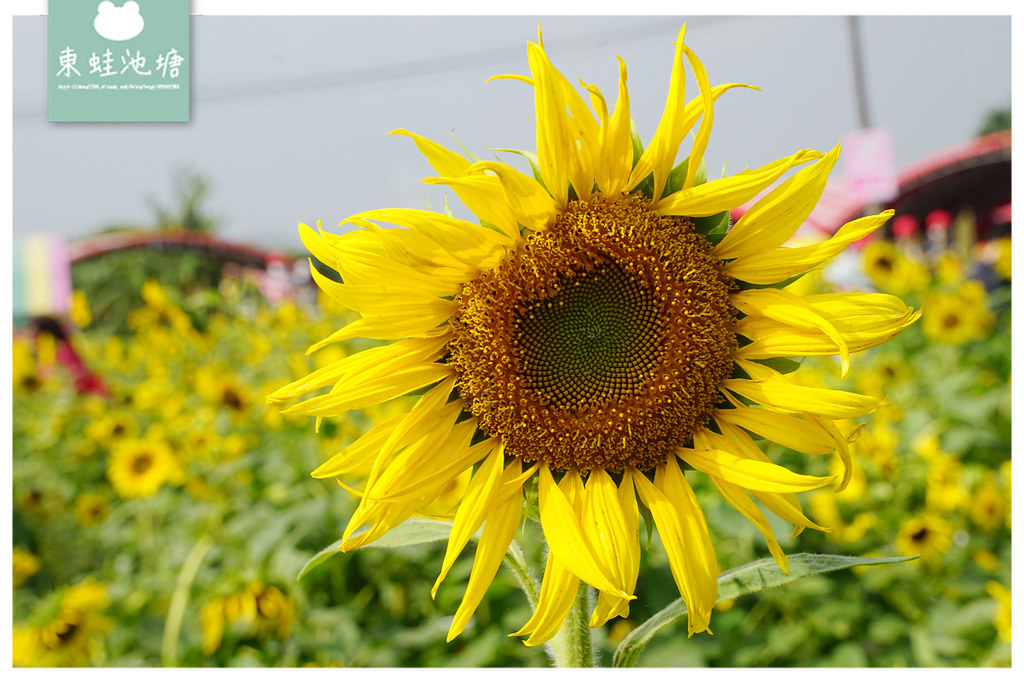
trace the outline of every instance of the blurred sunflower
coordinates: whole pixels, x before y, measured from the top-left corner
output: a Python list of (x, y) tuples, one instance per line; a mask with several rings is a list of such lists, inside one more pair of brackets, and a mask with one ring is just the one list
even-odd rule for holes
[(1000, 527), (1007, 515), (1008, 497), (1006, 493), (991, 474), (989, 472), (971, 493), (969, 499), (969, 514), (971, 521), (984, 530), (993, 531)]
[(997, 602), (997, 608), (994, 620), (999, 639), (1003, 642), (1012, 642), (1012, 626), (1011, 622), (1012, 608), (1012, 595), (1010, 589), (998, 582), (994, 581), (989, 581), (986, 585), (986, 590)]
[(138, 439), (130, 439), (120, 442), (112, 449), (108, 463), (107, 476), (118, 494), (123, 498), (143, 498), (153, 496), (164, 483), (177, 478), (180, 474), (178, 464), (169, 444), (162, 439), (148, 436)]
[(886, 240), (878, 239), (870, 241), (864, 248), (862, 254), (862, 266), (866, 275), (881, 290), (901, 295), (923, 290), (930, 280), (930, 274), (926, 266), (918, 260), (909, 257), (893, 243)]
[(994, 320), (982, 294), (981, 301), (974, 287), (953, 293), (938, 291), (928, 292), (923, 300), (926, 313), (923, 320), (923, 331), (927, 339), (944, 344), (957, 345), (986, 338), (991, 330)]
[(28, 625), (15, 625), (13, 631), (13, 665), (19, 667), (84, 666), (94, 662), (101, 647), (100, 636), (111, 628), (112, 622), (99, 613), (109, 602), (104, 585), (91, 579), (87, 579), (53, 595), (38, 606)]
[(906, 556), (913, 556), (920, 555), (925, 562), (934, 562), (952, 546), (953, 526), (943, 518), (931, 513), (926, 513), (907, 520), (901, 526), (896, 541), (899, 552)]
[[(592, 106), (549, 61), (542, 43), (527, 47), (531, 76), (501, 76), (525, 82), (534, 89), (538, 151), (525, 154), (535, 172), (532, 178), (503, 163), (466, 158), (404, 129), (439, 175), (424, 182), (449, 186), (481, 221), (477, 224), (426, 211), (397, 209), (363, 212), (344, 221), (362, 229), (338, 235), (300, 225), (301, 238), (314, 257), (340, 273), (343, 284), (310, 270), (322, 289), (362, 316), (309, 349), (360, 336), (393, 342), (343, 358), (269, 395), (269, 401), (286, 402), (331, 386), (329, 391), (286, 408), (285, 413), (333, 417), (409, 394), (418, 396), (412, 410), (381, 422), (312, 473), (318, 478), (349, 478), (368, 470), (359, 505), (344, 533), (343, 551), (365, 545), (428, 506), (451, 481), (475, 467), (458, 508), (435, 591), (473, 534), (483, 526), (467, 590), (448, 632), (449, 641), (463, 630), (499, 567), (523, 515), (523, 487), (538, 486), (539, 518), (550, 551), (534, 615), (518, 633), (534, 646), (556, 635), (583, 581), (600, 591), (591, 626), (628, 614), (640, 567), (639, 502), (649, 509), (667, 553), (673, 577), (687, 605), (690, 635), (708, 630), (720, 572), (703, 513), (682, 469), (702, 471), (764, 535), (772, 554), (784, 569), (787, 561), (763, 513), (747, 492), (798, 529), (820, 528), (805, 516), (794, 494), (834, 483), (838, 478), (799, 475), (768, 461), (750, 432), (815, 456), (838, 452), (845, 465), (839, 486), (849, 478), (849, 443), (834, 421), (870, 413), (879, 402), (869, 396), (800, 385), (780, 371), (779, 357), (839, 355), (845, 375), (851, 354), (890, 339), (919, 317), (898, 298), (883, 294), (792, 294), (781, 287), (817, 268), (888, 221), (892, 211), (852, 221), (822, 243), (796, 248), (783, 247), (816, 205), (839, 154), (803, 150), (762, 167), (705, 183), (703, 158), (712, 127), (714, 100), (740, 83), (710, 87), (703, 65), (684, 41), (685, 26), (676, 43), (668, 101), (652, 142), (645, 150), (632, 134), (625, 65), (620, 59), (618, 96), (613, 114), (597, 87), (584, 85)], [(811, 164), (766, 193), (731, 227), (728, 212), (772, 187), (788, 170)], [(688, 160), (675, 165), (679, 144), (700, 119)], [(686, 61), (701, 93), (687, 104), (684, 95)], [(406, 229), (383, 229), (373, 221), (390, 223)]]
[(19, 587), (29, 578), (37, 573), (41, 568), (41, 562), (39, 558), (30, 552), (17, 546), (13, 546), (12, 551), (12, 578), (14, 587)]
[(195, 384), (198, 394), (206, 400), (220, 412), (227, 414), (232, 420), (240, 420), (244, 418), (252, 405), (251, 392), (245, 384), (226, 367), (217, 367), (211, 366), (202, 368), (196, 373)]
[(100, 493), (87, 491), (79, 495), (76, 499), (74, 505), (74, 513), (76, 521), (82, 526), (91, 526), (96, 524), (104, 518), (110, 509), (110, 501), (107, 495)]
[(216, 598), (203, 605), (199, 614), (202, 637), (201, 650), (206, 654), (212, 654), (220, 647), (226, 628), (240, 637), (264, 639), (272, 637), (286, 638), (294, 625), (295, 613), (293, 601), (274, 585), (268, 586), (256, 580), (239, 592), (222, 598)]

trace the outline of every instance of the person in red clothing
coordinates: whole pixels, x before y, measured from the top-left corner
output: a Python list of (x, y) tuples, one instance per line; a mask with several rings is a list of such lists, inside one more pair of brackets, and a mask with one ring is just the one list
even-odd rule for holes
[(42, 334), (48, 334), (53, 338), (55, 345), (55, 359), (58, 364), (66, 368), (72, 375), (77, 393), (81, 395), (92, 393), (104, 396), (109, 396), (109, 390), (98, 375), (90, 370), (75, 350), (69, 335), (63, 323), (55, 317), (49, 316), (40, 316), (32, 319), (28, 327), (34, 340)]

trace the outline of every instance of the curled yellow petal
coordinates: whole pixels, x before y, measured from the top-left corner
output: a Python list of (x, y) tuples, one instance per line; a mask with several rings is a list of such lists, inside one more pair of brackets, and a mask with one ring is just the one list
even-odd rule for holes
[(633, 478), (641, 499), (651, 512), (668, 556), (673, 578), (688, 609), (688, 635), (710, 630), (709, 625), (711, 612), (717, 600), (717, 580), (719, 569), (704, 516), (693, 492), (673, 458), (668, 463), (658, 466), (653, 484), (641, 473), (635, 473)]
[(728, 451), (715, 449), (706, 450), (681, 448), (676, 451), (677, 456), (695, 469), (735, 485), (752, 490), (776, 493), (794, 493), (812, 490), (829, 484), (835, 481), (835, 477), (821, 477), (797, 474), (783, 467), (767, 462), (739, 457)]
[[(566, 565), (568, 569), (582, 580), (600, 590), (615, 594), (619, 597), (628, 598), (634, 597), (624, 591), (621, 586), (616, 586), (608, 570), (590, 548), (576, 512), (572, 508), (566, 496), (555, 483), (548, 467), (541, 466), (540, 471), (539, 506), (542, 525), (546, 539), (551, 549)], [(580, 476), (571, 471), (562, 476)]]

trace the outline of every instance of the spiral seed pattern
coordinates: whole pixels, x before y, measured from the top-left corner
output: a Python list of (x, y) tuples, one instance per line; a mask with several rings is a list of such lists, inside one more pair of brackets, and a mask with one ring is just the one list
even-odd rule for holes
[(533, 233), (498, 266), (462, 287), (447, 360), (457, 371), (457, 389), (486, 434), (504, 439), (507, 453), (544, 462), (556, 470), (603, 468), (616, 473), (629, 466), (646, 471), (665, 461), (673, 448), (686, 444), (694, 431), (706, 423), (719, 397), (718, 386), (731, 372), (737, 343), (733, 329), (736, 314), (728, 295), (733, 283), (710, 253), (711, 247), (686, 218), (658, 216), (640, 196), (605, 197), (597, 194), (587, 202), (573, 201), (549, 230)]

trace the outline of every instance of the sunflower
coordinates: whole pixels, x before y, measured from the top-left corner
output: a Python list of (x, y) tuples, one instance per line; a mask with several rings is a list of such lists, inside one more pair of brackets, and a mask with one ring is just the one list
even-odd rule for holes
[(902, 295), (923, 290), (929, 283), (931, 276), (926, 265), (921, 261), (907, 254), (890, 241), (877, 239), (868, 243), (864, 248), (862, 254), (862, 266), (865, 273), (874, 284), (882, 290)]
[[(707, 181), (702, 166), (718, 97), (741, 84), (710, 86), (704, 67), (684, 41), (685, 25), (678, 35), (665, 113), (646, 150), (632, 133), (625, 64), (619, 60), (618, 95), (613, 113), (597, 87), (583, 85), (592, 106), (549, 61), (541, 41), (527, 46), (531, 76), (505, 76), (533, 87), (537, 132), (532, 177), (500, 162), (465, 157), (404, 129), (438, 174), (424, 182), (448, 186), (480, 220), (479, 224), (428, 211), (397, 209), (366, 211), (342, 222), (362, 229), (336, 234), (299, 224), (300, 235), (313, 256), (342, 276), (339, 284), (310, 269), (321, 289), (362, 316), (309, 349), (360, 336), (390, 342), (346, 357), (272, 393), (267, 400), (284, 403), (320, 392), (285, 408), (285, 413), (330, 418), (412, 394), (411, 410), (380, 423), (314, 471), (313, 477), (347, 479), (367, 470), (359, 504), (343, 535), (342, 551), (363, 546), (427, 507), (455, 479), (474, 469), (457, 509), (434, 593), (471, 537), (482, 528), (467, 589), (448, 632), (449, 641), (462, 632), (498, 569), (524, 514), (524, 494), (537, 490), (537, 516), (550, 550), (534, 615), (516, 634), (535, 646), (557, 633), (583, 582), (600, 591), (590, 622), (595, 627), (629, 612), (639, 574), (641, 505), (651, 513), (688, 612), (690, 635), (708, 630), (720, 572), (706, 522), (684, 469), (709, 476), (721, 493), (763, 533), (773, 556), (784, 569), (787, 560), (755, 499), (800, 530), (820, 527), (805, 516), (794, 494), (849, 479), (849, 442), (834, 421), (869, 414), (879, 402), (869, 396), (802, 385), (787, 376), (792, 356), (839, 355), (845, 375), (852, 353), (886, 341), (919, 317), (895, 296), (877, 293), (798, 296), (781, 288), (882, 226), (893, 211), (854, 220), (824, 242), (797, 248), (783, 247), (816, 205), (839, 153), (808, 150), (733, 176)], [(751, 433), (811, 455), (839, 454), (844, 464), (841, 476), (806, 476), (769, 462)], [(731, 227), (728, 211), (755, 198), (796, 167), (805, 167), (766, 193)], [(685, 63), (699, 83), (699, 96), (685, 102)], [(674, 163), (682, 139), (696, 127), (688, 160)]]
[(920, 555), (925, 562), (934, 562), (952, 547), (953, 527), (947, 520), (933, 513), (925, 513), (907, 520), (902, 524), (896, 540), (897, 547), (902, 554), (906, 556)]
[(111, 628), (113, 622), (99, 613), (109, 604), (105, 586), (91, 579), (86, 579), (51, 596), (37, 607), (35, 614), (29, 625), (15, 625), (13, 629), (13, 665), (19, 667), (84, 666), (94, 662), (101, 650), (100, 636)]
[(87, 491), (79, 495), (74, 502), (74, 512), (75, 518), (79, 525), (84, 526), (92, 526), (98, 524), (108, 513), (110, 509), (110, 501), (107, 495), (100, 493)]
[(986, 591), (997, 601), (997, 609), (993, 621), (998, 633), (999, 641), (1010, 643), (1012, 639), (1011, 613), (1012, 599), (1012, 595), (1010, 589), (998, 582), (994, 581), (989, 581), (986, 585)]
[(180, 468), (169, 444), (161, 438), (147, 437), (139, 439), (127, 439), (117, 444), (111, 452), (108, 463), (107, 476), (117, 492), (123, 498), (144, 498), (153, 496), (163, 484), (178, 478)]
[(994, 323), (994, 318), (987, 306), (987, 298), (982, 291), (980, 295), (975, 287), (963, 287), (955, 292), (932, 291), (925, 296), (924, 305), (927, 312), (923, 321), (923, 331), (927, 339), (943, 344), (958, 345), (987, 338)]
[(199, 616), (202, 635), (202, 649), (205, 654), (212, 654), (220, 647), (226, 626), (237, 635), (245, 638), (254, 637), (261, 639), (275, 638), (287, 638), (295, 622), (295, 608), (291, 599), (275, 586), (267, 586), (255, 580), (239, 592), (222, 598), (216, 598), (206, 603), (200, 610)]
[(13, 546), (12, 551), (12, 577), (14, 587), (18, 587), (24, 584), (30, 577), (34, 575), (40, 570), (42, 565), (40, 559), (32, 553), (17, 546)]

